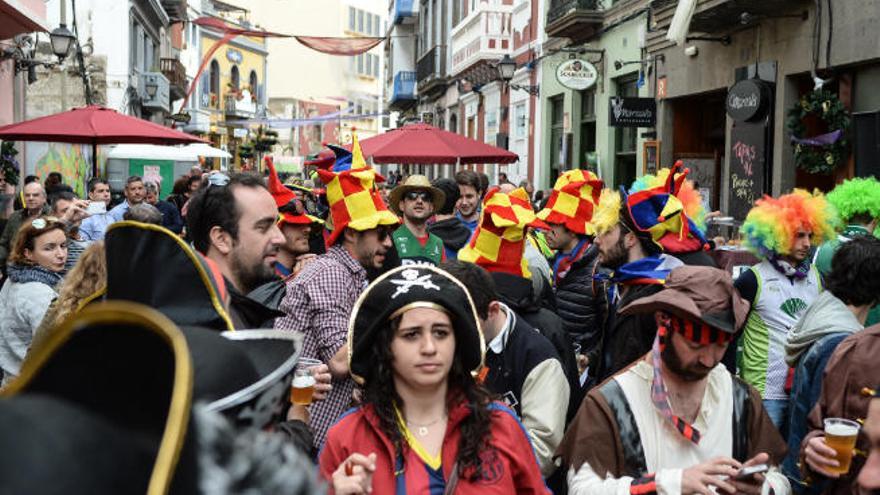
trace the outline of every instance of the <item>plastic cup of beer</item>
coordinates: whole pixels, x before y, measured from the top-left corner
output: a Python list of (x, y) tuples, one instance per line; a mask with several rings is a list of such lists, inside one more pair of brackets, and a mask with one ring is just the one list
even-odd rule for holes
[(313, 375), (312, 368), (323, 363), (315, 359), (305, 358), (300, 358), (296, 366), (290, 392), (290, 400), (292, 404), (306, 406), (311, 404), (315, 388), (316, 380)]
[(827, 466), (826, 469), (831, 472), (841, 474), (846, 474), (850, 469), (851, 462), (860, 426), (857, 422), (840, 418), (826, 418), (824, 422), (825, 443), (837, 452), (835, 458), (840, 465), (836, 467)]

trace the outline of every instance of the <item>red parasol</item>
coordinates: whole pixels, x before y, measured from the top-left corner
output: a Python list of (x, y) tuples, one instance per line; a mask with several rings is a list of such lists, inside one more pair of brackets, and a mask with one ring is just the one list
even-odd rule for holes
[(487, 163), (508, 164), (518, 161), (518, 155), (507, 150), (425, 124), (410, 124), (360, 141), (364, 156), (372, 158), (374, 164), (466, 164)]

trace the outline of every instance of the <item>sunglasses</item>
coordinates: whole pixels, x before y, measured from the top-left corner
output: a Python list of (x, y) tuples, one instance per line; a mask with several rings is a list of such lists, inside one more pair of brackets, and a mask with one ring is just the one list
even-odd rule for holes
[(415, 201), (421, 199), (426, 202), (432, 202), (434, 196), (430, 192), (424, 191), (408, 191), (404, 196), (405, 200)]
[(228, 185), (230, 181), (230, 177), (225, 174), (221, 173), (215, 173), (207, 176), (208, 188), (215, 186), (220, 187), (224, 187)]
[[(383, 242), (391, 236), (394, 230), (393, 228), (383, 227), (385, 226), (380, 226), (375, 229), (376, 231), (377, 238), (379, 242)], [(363, 234), (368, 231), (362, 231), (359, 233)]]

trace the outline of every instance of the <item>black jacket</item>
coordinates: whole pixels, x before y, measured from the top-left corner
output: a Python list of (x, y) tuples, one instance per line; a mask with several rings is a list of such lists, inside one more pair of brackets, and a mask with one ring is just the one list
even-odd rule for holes
[(534, 293), (532, 282), (527, 279), (510, 274), (497, 272), (490, 272), (491, 276), (495, 282), (500, 300), (514, 311), (521, 318), (542, 335), (552, 344), (559, 358), (570, 387), (569, 411), (566, 417), (569, 421), (576, 412), (583, 397), (579, 381), (579, 376), (574, 351), (568, 336), (563, 329), (561, 318), (556, 314), (542, 307), (540, 297)]
[(272, 329), (275, 318), (285, 315), (279, 309), (280, 299), (278, 295), (280, 289), (282, 298), (285, 287), (284, 282), (280, 279), (259, 287), (247, 295), (241, 293), (226, 279), (226, 287), (229, 294), (229, 315), (235, 329)]
[(471, 231), (462, 222), (459, 218), (454, 216), (448, 219), (439, 221), (428, 225), (428, 232), (437, 236), (441, 239), (446, 250), (446, 255), (447, 259), (457, 259), (457, 252), (466, 245), (471, 236)]
[(593, 276), (598, 259), (598, 249), (595, 244), (589, 247), (581, 259), (572, 264), (566, 276), (556, 283), (556, 300), (557, 314), (562, 318), (563, 327), (570, 337), (573, 345), (579, 346), (581, 354), (588, 354), (598, 346), (601, 338), (601, 324), (603, 317), (602, 295), (597, 289), (594, 293)]
[(662, 285), (632, 285), (614, 306), (608, 306), (600, 353), (595, 352), (590, 355), (591, 376), (595, 377), (594, 383), (600, 383), (649, 352), (657, 332), (654, 314), (650, 312), (637, 314), (621, 315), (618, 311), (637, 299), (649, 296), (654, 294), (662, 289)]

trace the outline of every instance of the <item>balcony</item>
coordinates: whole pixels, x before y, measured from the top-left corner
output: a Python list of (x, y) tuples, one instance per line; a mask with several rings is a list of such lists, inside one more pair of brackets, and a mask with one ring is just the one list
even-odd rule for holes
[(417, 21), (419, 12), (419, 3), (415, 0), (394, 0), (394, 8), (392, 14), (392, 24), (412, 24)]
[(239, 93), (231, 92), (224, 95), (224, 112), (227, 118), (235, 119), (236, 118), (245, 119), (254, 117), (256, 113), (257, 107), (256, 103), (249, 97), (244, 97)]
[(513, 9), (512, 5), (490, 5), (483, 0), (476, 9), (451, 30), (451, 38), (452, 61), (449, 75), (458, 76), (475, 67), (497, 62), (505, 54), (509, 54), (513, 46), (511, 23)]
[(754, 17), (759, 18), (766, 15), (775, 16), (782, 14), (799, 14), (804, 8), (805, 0), (699, 0), (696, 10), (690, 25), (690, 31), (694, 32), (715, 34), (733, 29), (741, 26), (741, 14), (747, 12)]
[(601, 0), (551, 0), (547, 14), (545, 31), (549, 37), (569, 38), (576, 43), (584, 41), (596, 35), (603, 22), (602, 5)]
[(162, 58), (160, 61), (160, 69), (162, 73), (168, 80), (170, 85), (171, 99), (173, 101), (184, 97), (187, 90), (187, 83), (185, 67), (177, 58)]
[(393, 110), (400, 110), (409, 107), (412, 103), (416, 101), (416, 71), (398, 71), (394, 77), (392, 96), (389, 102), (389, 107)]
[(417, 61), (416, 72), (416, 78), (418, 82), (418, 88), (419, 94), (427, 95), (439, 90), (445, 90), (447, 81), (446, 58), (446, 46), (440, 45), (434, 47), (426, 53)]
[(138, 92), (141, 99), (141, 106), (145, 109), (155, 112), (161, 112), (170, 113), (169, 82), (165, 76), (160, 72), (145, 72), (140, 74), (140, 79), (138, 85)]

